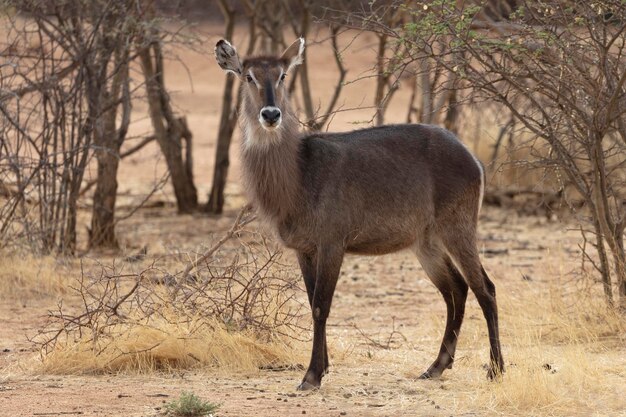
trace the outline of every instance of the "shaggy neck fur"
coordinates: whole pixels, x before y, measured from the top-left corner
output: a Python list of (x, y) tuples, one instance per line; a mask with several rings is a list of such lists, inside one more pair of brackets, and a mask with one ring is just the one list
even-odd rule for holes
[(243, 134), (242, 153), (242, 158), (244, 182), (249, 195), (262, 216), (266, 217), (274, 224), (287, 221), (299, 206), (301, 177), (298, 160), (300, 134), (298, 127), (298, 121), (291, 111), (288, 104), (282, 106), (282, 121), (279, 127), (273, 131), (266, 131), (260, 124), (255, 114), (251, 116), (245, 99), (241, 113)]

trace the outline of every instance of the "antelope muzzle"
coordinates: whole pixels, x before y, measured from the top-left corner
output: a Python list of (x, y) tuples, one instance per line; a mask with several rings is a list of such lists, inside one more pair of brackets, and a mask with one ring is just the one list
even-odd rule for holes
[(259, 120), (261, 124), (264, 128), (268, 130), (272, 130), (279, 127), (281, 120), (282, 116), (281, 112), (279, 108), (274, 106), (266, 106), (261, 109), (260, 114)]

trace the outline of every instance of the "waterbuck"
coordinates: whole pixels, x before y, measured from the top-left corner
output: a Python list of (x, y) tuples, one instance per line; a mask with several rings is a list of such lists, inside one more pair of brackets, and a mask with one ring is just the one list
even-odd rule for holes
[(273, 226), (284, 245), (296, 251), (311, 306), (314, 326), (312, 354), (309, 367), (298, 389), (305, 390), (319, 387), (329, 364), (326, 342), (326, 322), (345, 253), (380, 255), (408, 248), (414, 251), (427, 275), (442, 294), (447, 306), (447, 324), (438, 356), (420, 378), (438, 378), (445, 369), (452, 367), (458, 335), (463, 319), (468, 287), (473, 291), (483, 311), (488, 327), (491, 360), (488, 375), (491, 379), (503, 371), (503, 361), (500, 348), (495, 288), (482, 266), (476, 244), (477, 221), (485, 186), (485, 175), (481, 164), (451, 132), (435, 126), (415, 124), (391, 125), (340, 133), (300, 133), (298, 121), (290, 105), (284, 78), (303, 60), (304, 40), (299, 38), (280, 57), (260, 56), (240, 60), (235, 48), (226, 40), (220, 40), (215, 47), (216, 59), (221, 68), (236, 75), (242, 82), (242, 105), (239, 117), (243, 135), (241, 157), (244, 182), (250, 197), (261, 215)]

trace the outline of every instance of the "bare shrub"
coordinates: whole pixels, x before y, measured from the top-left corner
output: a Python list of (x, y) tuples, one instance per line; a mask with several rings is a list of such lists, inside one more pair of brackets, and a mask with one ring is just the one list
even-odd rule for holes
[(99, 0), (59, 4), (52, 8), (44, 1), (13, 0), (5, 3), (20, 14), (3, 13), (3, 19), (9, 27), (6, 47), (2, 54), (8, 63), (3, 67), (3, 90), (0, 99), (4, 138), (0, 153), (2, 181), (14, 189), (3, 208), (0, 228), (6, 239), (8, 232), (14, 232), (11, 240), (25, 238), (36, 251), (72, 254), (76, 249), (76, 218), (82, 183), (91, 160), (95, 156), (98, 174), (95, 186), (90, 246), (118, 246), (114, 231), (114, 213), (117, 189), (116, 175), (120, 157), (119, 152), (127, 133), (130, 120), (131, 97), (129, 71), (131, 48), (138, 26), (131, 13), (137, 2), (133, 0), (113, 3)]
[(299, 337), (302, 316), (296, 276), (290, 267), (281, 263), (282, 252), (264, 239), (248, 241), (251, 231), (239, 230), (233, 238), (237, 241), (227, 248), (223, 239), (211, 255), (196, 265), (192, 276), (180, 272), (172, 274), (167, 270), (181, 269), (181, 258), (177, 256), (158, 259), (136, 272), (124, 273), (125, 265), (83, 264), (72, 293), (81, 300), (79, 310), (59, 304), (57, 309), (49, 313), (50, 324), (33, 339), (41, 349), (43, 367), (49, 372), (97, 372), (121, 370), (151, 370), (159, 368), (210, 366), (222, 366), (243, 369), (292, 365), (294, 359), (291, 346)]
[[(41, 13), (32, 21), (17, 18), (7, 21), (9, 28), (8, 42), (3, 53), (8, 62), (2, 67), (3, 90), (0, 99), (3, 137), (0, 154), (2, 182), (10, 189), (2, 211), (0, 234), (5, 245), (16, 239), (27, 241), (35, 250), (46, 253), (53, 251), (72, 253), (76, 246), (76, 221), (78, 196), (94, 139), (97, 118), (101, 116), (104, 103), (100, 87), (108, 82), (108, 76), (97, 71), (80, 71), (79, 62), (88, 60), (91, 65), (103, 64), (106, 68), (112, 51), (85, 51), (85, 37), (96, 36), (97, 27), (87, 32), (73, 32), (82, 39), (65, 37), (75, 22), (65, 21), (65, 25), (55, 25), (46, 14)], [(15, 2), (15, 6), (22, 10), (38, 9), (39, 2)], [(79, 13), (73, 8), (68, 8), (68, 14)]]
[[(184, 117), (176, 116), (164, 85), (163, 44), (173, 39), (159, 29), (152, 1), (128, 0), (114, 2), (106, 0), (83, 0), (74, 2), (34, 0), (6, 0), (0, 13), (7, 30), (6, 40), (0, 46), (0, 56), (3, 60), (0, 69), (0, 129), (3, 139), (0, 144), (0, 246), (25, 242), (34, 252), (76, 254), (78, 200), (94, 185), (91, 225), (89, 229), (89, 248), (118, 248), (116, 225), (117, 173), (120, 160), (154, 139), (158, 142), (165, 157), (180, 212), (190, 212), (198, 205), (192, 172), (192, 136)], [(147, 94), (149, 111), (155, 134), (125, 153), (120, 153), (129, 129), (133, 101), (138, 98), (138, 89), (129, 75), (135, 61), (141, 61)], [(88, 170), (95, 164), (97, 174), (96, 179), (84, 184)]]

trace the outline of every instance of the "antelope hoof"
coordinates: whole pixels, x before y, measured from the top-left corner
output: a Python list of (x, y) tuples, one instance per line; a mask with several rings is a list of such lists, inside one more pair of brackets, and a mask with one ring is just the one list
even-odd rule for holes
[(302, 391), (308, 391), (312, 390), (319, 389), (321, 385), (321, 376), (316, 378), (315, 372), (308, 371), (305, 375), (301, 383), (297, 388), (297, 390)]
[(417, 378), (421, 380), (435, 379), (439, 378), (441, 376), (442, 372), (442, 371), (435, 370), (431, 370), (429, 369), (423, 373)]
[(321, 384), (319, 383), (316, 385), (305, 380), (301, 382), (301, 383), (297, 388), (298, 391), (309, 391), (319, 389)]
[(487, 379), (494, 381), (501, 381), (503, 373), (503, 369), (497, 369), (494, 367), (492, 367), (488, 369), (487, 374)]
[(489, 365), (487, 373), (487, 377), (489, 380), (493, 380), (500, 381), (502, 378), (504, 371), (504, 367), (501, 359), (498, 361), (494, 361)]
[(418, 377), (418, 379), (423, 380), (433, 379), (433, 378), (432, 374), (428, 371), (427, 371), (423, 373)]
[(435, 379), (440, 377), (445, 369), (451, 369), (453, 361), (447, 364), (443, 364), (437, 361), (429, 367), (429, 369), (422, 374), (420, 376), (418, 379)]

